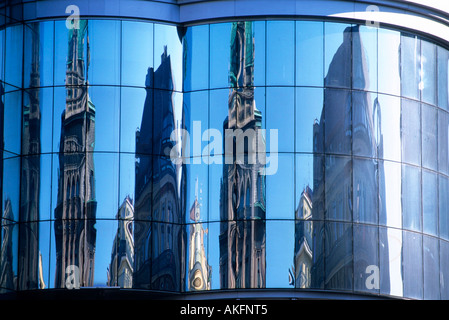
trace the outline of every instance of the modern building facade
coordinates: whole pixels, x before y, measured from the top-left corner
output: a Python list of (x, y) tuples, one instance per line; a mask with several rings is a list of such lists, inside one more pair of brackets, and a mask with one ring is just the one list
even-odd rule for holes
[(1, 225), (0, 238), (0, 297), (20, 297), (22, 293), (49, 296), (112, 291), (115, 296), (160, 297), (175, 299), (258, 298), (449, 299), (449, 6), (442, 1), (382, 0), (359, 1), (335, 0), (270, 1), (258, 0), (121, 0), (105, 1), (7, 0), (0, 3), (0, 139), (2, 159), (0, 166)]

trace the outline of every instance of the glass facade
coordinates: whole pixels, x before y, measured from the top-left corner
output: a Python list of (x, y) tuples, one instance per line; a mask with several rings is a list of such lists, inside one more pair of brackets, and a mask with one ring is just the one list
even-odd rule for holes
[(189, 292), (228, 289), (262, 289), (325, 290), (421, 299), (448, 299), (449, 237), (449, 152), (448, 49), (428, 40), (395, 30), (329, 21), (267, 20), (226, 22), (182, 27), (154, 22), (105, 19), (83, 19), (77, 28), (68, 29), (65, 20), (45, 21), (9, 25), (0, 31), (0, 93), (1, 175), (0, 292), (24, 290), (83, 287), (115, 287), (174, 292)]

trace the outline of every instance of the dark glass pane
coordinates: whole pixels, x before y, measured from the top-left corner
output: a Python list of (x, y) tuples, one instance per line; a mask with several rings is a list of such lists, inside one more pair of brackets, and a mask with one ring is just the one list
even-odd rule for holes
[(352, 246), (353, 236), (353, 229), (351, 224), (343, 223), (327, 222), (326, 224), (325, 259), (325, 288), (331, 290), (353, 290), (353, 250)]
[(353, 159), (353, 175), (354, 179), (353, 184), (353, 201), (354, 215), (353, 220), (356, 222), (361, 222), (377, 224), (378, 222), (378, 187), (377, 164), (376, 160), (371, 160)]
[(352, 173), (351, 175), (352, 167), (351, 158), (334, 156), (326, 156), (325, 171), (325, 210), (327, 215), (327, 219), (332, 220), (351, 221), (352, 217), (352, 207), (351, 203), (352, 199)]
[[(22, 81), (23, 63), (22, 59), (23, 47), (23, 25), (17, 25), (6, 28), (6, 33), (5, 58), (5, 82), (17, 88), (22, 88)], [(10, 91), (11, 89), (6, 88), (6, 91)]]
[(381, 119), (381, 112), (376, 94), (364, 92), (353, 92), (352, 97), (352, 110), (353, 136), (352, 140), (353, 148), (353, 154), (367, 157), (376, 158), (377, 156), (378, 147), (383, 147), (377, 143), (383, 140), (378, 141), (378, 137), (379, 123)]
[(153, 94), (154, 90), (149, 88), (132, 88), (122, 87), (120, 94), (121, 102), (120, 109), (120, 152), (136, 152), (136, 146), (138, 143), (142, 143), (142, 139), (148, 139), (145, 143), (149, 145), (145, 150), (139, 150), (139, 152), (146, 153), (151, 153), (152, 149), (151, 139), (152, 131), (152, 118)]
[(21, 129), (22, 107), (22, 91), (14, 91), (4, 95), (4, 104), (3, 117), (4, 121), (3, 128), (4, 150), (9, 151), (16, 154), (20, 154), (21, 148)]
[[(5, 290), (16, 290), (17, 288), (18, 263), (17, 256), (17, 247), (19, 242), (18, 235), (19, 228), (17, 224), (3, 219), (1, 227), (0, 239), (1, 243), (0, 266), (2, 269), (2, 276), (0, 279), (0, 292), (8, 292)], [(3, 211), (3, 218), (7, 217), (11, 213), (7, 211)]]
[(351, 84), (352, 80), (351, 76), (352, 66), (352, 27), (347, 24), (336, 23), (330, 22), (326, 22), (324, 26), (325, 34), (325, 76), (324, 83), (325, 87), (351, 88)]
[(324, 149), (325, 153), (350, 155), (352, 147), (351, 141), (352, 131), (352, 120), (351, 95), (350, 91), (335, 89), (325, 89), (324, 94), (324, 104), (325, 124), (322, 120), (318, 129), (315, 125), (315, 130), (319, 132), (317, 136), (322, 136), (321, 133), (323, 125), (325, 134)]
[(24, 73), (24, 88), (30, 88), (42, 86), (49, 86), (53, 85), (53, 60), (54, 49), (53, 45), (54, 39), (54, 24), (51, 20), (50, 22), (33, 23), (25, 25)]
[(2, 179), (3, 184), (2, 191), (2, 218), (11, 221), (19, 221), (20, 191), (20, 158), (14, 157), (15, 158), (4, 159), (2, 167), (3, 169), (3, 174)]

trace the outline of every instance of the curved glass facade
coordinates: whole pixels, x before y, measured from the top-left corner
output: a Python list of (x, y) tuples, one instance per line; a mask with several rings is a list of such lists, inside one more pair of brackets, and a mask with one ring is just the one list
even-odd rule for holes
[(10, 25), (0, 31), (0, 55), (2, 133), (1, 192), (0, 291), (85, 287), (115, 287), (175, 292), (262, 288), (335, 291), (421, 299), (449, 299), (449, 200), (449, 150), (448, 49), (423, 38), (391, 29), (331, 21), (291, 20), (249, 20), (182, 27), (152, 22), (103, 19), (81, 19), (77, 28), (67, 28), (65, 20), (43, 21)]

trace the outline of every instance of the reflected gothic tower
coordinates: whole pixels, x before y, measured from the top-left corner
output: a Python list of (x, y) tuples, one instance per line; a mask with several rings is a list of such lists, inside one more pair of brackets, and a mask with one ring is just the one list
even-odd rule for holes
[[(264, 288), (266, 282), (265, 203), (265, 177), (263, 173), (264, 167), (260, 162), (250, 163), (248, 146), (251, 142), (256, 150), (265, 150), (265, 146), (258, 146), (257, 143), (265, 143), (256, 139), (261, 128), (262, 114), (255, 106), (254, 93), (254, 42), (251, 22), (233, 22), (231, 34), (230, 89), (228, 104), (228, 116), (224, 122), (223, 131), (227, 129), (236, 130), (241, 129), (243, 133), (248, 133), (252, 129), (255, 134), (247, 138), (244, 149), (245, 159), (244, 163), (238, 162), (234, 158), (231, 164), (226, 163), (226, 156), (224, 160), (220, 199), (220, 233), (219, 237), (220, 251), (220, 288)], [(233, 157), (235, 157), (236, 146), (233, 142)]]
[(61, 117), (61, 131), (59, 157), (58, 188), (57, 205), (55, 212), (56, 268), (55, 287), (65, 287), (66, 271), (67, 266), (75, 265), (79, 268), (80, 286), (92, 286), (94, 279), (94, 262), (96, 238), (96, 230), (94, 226), (96, 221), (95, 174), (93, 154), (95, 139), (95, 108), (89, 99), (87, 88), (87, 70), (89, 65), (85, 66), (84, 46), (87, 45), (87, 65), (89, 60), (89, 45), (87, 35), (87, 21), (81, 20), (79, 29), (69, 29), (69, 46), (66, 76), (66, 107)]

